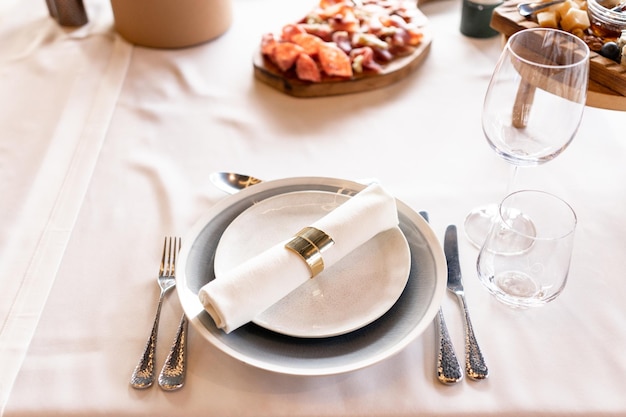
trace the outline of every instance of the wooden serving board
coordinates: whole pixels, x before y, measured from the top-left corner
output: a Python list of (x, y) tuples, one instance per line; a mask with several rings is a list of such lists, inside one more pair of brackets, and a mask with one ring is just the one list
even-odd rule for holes
[(255, 77), (260, 81), (286, 94), (296, 97), (307, 98), (351, 94), (381, 88), (392, 84), (408, 76), (418, 68), (429, 53), (432, 40), (432, 36), (427, 26), (422, 27), (424, 35), (421, 43), (412, 54), (395, 59), (384, 67), (381, 73), (375, 74), (358, 74), (350, 79), (329, 79), (316, 83), (299, 80), (294, 76), (284, 74), (257, 50), (253, 60)]
[[(626, 111), (626, 67), (619, 64), (592, 51), (590, 58), (590, 75), (587, 104), (596, 107)], [(493, 28), (507, 37), (523, 29), (540, 27), (535, 21), (522, 17), (517, 10), (517, 5), (526, 0), (507, 0), (495, 9), (490, 23)]]

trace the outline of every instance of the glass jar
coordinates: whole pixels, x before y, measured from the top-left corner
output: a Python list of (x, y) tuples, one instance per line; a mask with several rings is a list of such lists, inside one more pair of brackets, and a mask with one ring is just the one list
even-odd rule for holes
[(587, 5), (591, 28), (593, 34), (601, 38), (614, 41), (620, 37), (622, 30), (626, 30), (626, 11), (614, 11), (610, 9), (615, 6), (607, 1), (588, 0)]

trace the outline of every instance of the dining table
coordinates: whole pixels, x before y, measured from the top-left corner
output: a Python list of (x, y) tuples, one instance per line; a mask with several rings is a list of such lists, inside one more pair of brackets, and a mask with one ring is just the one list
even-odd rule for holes
[[(317, 97), (294, 97), (256, 78), (252, 62), (263, 36), (299, 19), (314, 6), (316, 0), (232, 0), (233, 22), (222, 35), (201, 44), (179, 48), (153, 48), (133, 44), (118, 33), (109, 0), (84, 0), (88, 23), (74, 27), (63, 26), (51, 16), (44, 0), (1, 0), (0, 15), (0, 417), (99, 416), (243, 416), (266, 417), (357, 416), (361, 417), (440, 416), (626, 416), (626, 116), (620, 96), (597, 101), (591, 93), (575, 138), (563, 152), (547, 164), (521, 168), (510, 185), (510, 166), (489, 147), (481, 127), (482, 102), (504, 42), (503, 37), (471, 38), (460, 33), (461, 0), (432, 0), (418, 4), (433, 40), (422, 62), (411, 73), (389, 85), (346, 94)], [(214, 172), (237, 172), (255, 176), (268, 184), (375, 180), (397, 199), (407, 213), (428, 212), (431, 249), (440, 253), (446, 228), (456, 224), (459, 234), (459, 255), (472, 327), (490, 373), (486, 379), (443, 384), (437, 380), (437, 327), (434, 315), (397, 348), (368, 362), (324, 372), (288, 372), (246, 361), (207, 337), (206, 324), (190, 317), (187, 339), (187, 375), (183, 388), (169, 392), (156, 385), (141, 391), (128, 382), (150, 334), (159, 295), (156, 281), (165, 236), (181, 237), (184, 252), (207, 216), (216, 216), (237, 196), (224, 193), (209, 180)], [(464, 237), (464, 216), (475, 207), (500, 201), (512, 189), (537, 189), (558, 195), (571, 205), (578, 218), (567, 284), (558, 299), (539, 307), (517, 310), (497, 301), (481, 284), (475, 267), (479, 250)], [(180, 287), (166, 295), (162, 307), (154, 365), (160, 370), (185, 309)], [(458, 361), (465, 363), (463, 309), (441, 281), (431, 313), (441, 307)], [(289, 355), (276, 352), (281, 362), (289, 364)], [(330, 337), (328, 350), (338, 349)]]

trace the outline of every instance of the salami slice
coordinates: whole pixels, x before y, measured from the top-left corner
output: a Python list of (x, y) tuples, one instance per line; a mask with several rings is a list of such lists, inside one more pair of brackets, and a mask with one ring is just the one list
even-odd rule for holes
[(321, 82), (321, 74), (316, 62), (307, 54), (300, 54), (296, 62), (296, 72), (299, 79), (307, 81), (317, 82)]
[(347, 77), (351, 77), (353, 74), (350, 58), (345, 52), (335, 45), (331, 43), (325, 43), (319, 47), (319, 59), (323, 72), (330, 76)]
[(274, 48), (271, 55), (271, 59), (277, 67), (283, 71), (287, 71), (292, 68), (300, 54), (304, 53), (304, 49), (298, 45), (290, 42), (279, 42)]
[(319, 48), (324, 42), (320, 37), (306, 33), (300, 33), (292, 36), (291, 41), (296, 44), (301, 46), (304, 50), (306, 54), (313, 58), (317, 56), (319, 51)]

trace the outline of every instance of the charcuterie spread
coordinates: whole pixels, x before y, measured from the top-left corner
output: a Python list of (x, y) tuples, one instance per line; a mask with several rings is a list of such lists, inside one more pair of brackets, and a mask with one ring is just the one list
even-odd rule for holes
[(260, 41), (260, 53), (255, 65), (265, 73), (286, 80), (299, 81), (301, 86), (313, 84), (348, 82), (369, 77), (382, 76), (409, 64), (426, 50), (430, 40), (426, 35), (425, 28), (427, 20), (412, 0), (320, 0), (318, 4), (299, 21), (285, 24), (278, 32), (270, 32), (263, 35)]

